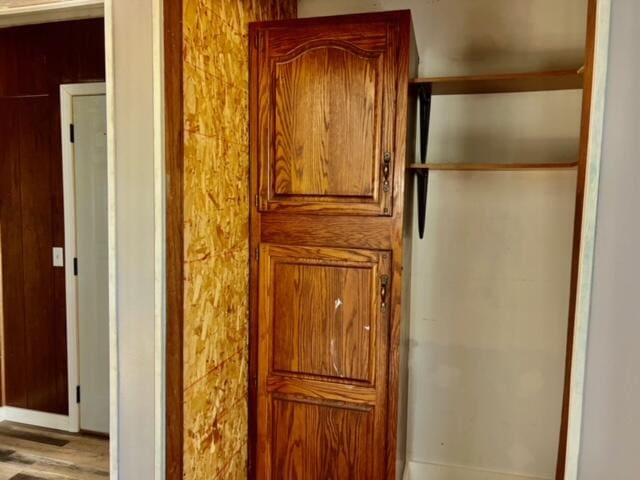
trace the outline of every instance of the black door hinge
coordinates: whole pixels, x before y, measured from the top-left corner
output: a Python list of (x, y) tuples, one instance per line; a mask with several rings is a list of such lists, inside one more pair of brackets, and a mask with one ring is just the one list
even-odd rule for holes
[(75, 131), (74, 124), (70, 124), (69, 127), (69, 133), (70, 143), (75, 143)]
[(73, 259), (73, 268), (74, 276), (78, 276), (78, 261), (77, 257)]
[(76, 388), (76, 402), (79, 404), (81, 401), (81, 396), (80, 387), (79, 384)]

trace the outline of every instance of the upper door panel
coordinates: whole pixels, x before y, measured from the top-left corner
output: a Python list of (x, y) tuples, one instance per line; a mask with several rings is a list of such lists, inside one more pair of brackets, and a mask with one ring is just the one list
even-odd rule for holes
[(392, 215), (392, 201), (395, 105), (397, 74), (394, 70), (396, 51), (392, 48), (397, 34), (397, 24), (379, 22), (342, 24), (328, 27), (306, 26), (285, 29), (271, 28), (258, 29), (255, 36), (258, 93), (257, 138), (259, 189), (258, 204), (260, 211), (281, 211), (305, 213)]

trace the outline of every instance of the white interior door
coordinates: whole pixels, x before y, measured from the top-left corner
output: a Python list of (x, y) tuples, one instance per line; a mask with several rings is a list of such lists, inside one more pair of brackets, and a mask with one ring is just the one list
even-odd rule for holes
[(108, 236), (106, 103), (104, 94), (94, 95), (77, 95), (73, 97), (72, 104), (74, 132), (74, 149), (76, 208), (77, 280), (78, 304), (78, 359), (80, 386), (80, 426), (82, 430), (105, 433), (109, 433), (109, 330), (108, 307)]

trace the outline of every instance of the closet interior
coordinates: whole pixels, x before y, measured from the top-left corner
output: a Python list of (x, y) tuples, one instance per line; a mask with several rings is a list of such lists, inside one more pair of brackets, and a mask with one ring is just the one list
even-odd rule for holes
[[(586, 163), (593, 60), (594, 2), (584, 2), (581, 16), (567, 16), (560, 5), (554, 5), (556, 18), (584, 32), (583, 53), (560, 68), (551, 58), (546, 61), (555, 68), (532, 70), (507, 70), (486, 74), (422, 77), (410, 80), (411, 97), (417, 104), (416, 160), (407, 167), (414, 177), (414, 212), (407, 212), (407, 221), (412, 223), (411, 259), (405, 263), (405, 272), (411, 272), (407, 415), (406, 477), (418, 479), (564, 479), (570, 370), (583, 192)], [(428, 68), (429, 57), (421, 59), (421, 71)]]
[[(305, 19), (254, 24), (250, 33), (251, 55), (252, 218), (250, 411), (252, 416), (252, 472), (260, 478), (396, 478), (427, 480), (564, 480), (570, 375), (593, 70), (596, 0), (514, 2), (506, 0), (433, 1), (299, 0), (299, 17), (345, 16), (334, 19)], [(400, 7), (411, 11), (365, 15), (349, 15)]]

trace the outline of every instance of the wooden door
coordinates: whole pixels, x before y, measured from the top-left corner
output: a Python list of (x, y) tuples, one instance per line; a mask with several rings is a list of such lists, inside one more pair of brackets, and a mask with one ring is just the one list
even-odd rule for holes
[(395, 106), (394, 97), (398, 73), (395, 69), (397, 26), (382, 19), (369, 24), (343, 22), (331, 25), (292, 24), (287, 29), (267, 29), (257, 32), (255, 41), (261, 54), (257, 70), (260, 100), (258, 105), (260, 186), (257, 202), (261, 211), (272, 211), (392, 215)]
[[(106, 98), (95, 89), (92, 94), (74, 95), (72, 99), (72, 110), (74, 130), (74, 149), (73, 156), (75, 188), (76, 253), (80, 267), (77, 272), (78, 366), (81, 391), (80, 416), (80, 429), (86, 431), (109, 434), (109, 349), (108, 288), (108, 208)], [(104, 85), (99, 89), (104, 91)]]
[(384, 13), (260, 23), (250, 25), (251, 65), (250, 111), (251, 193), (251, 227), (250, 430), (250, 478), (281, 480), (394, 480), (398, 431), (398, 395), (403, 206), (411, 27), (409, 12)]
[(374, 472), (379, 471), (385, 455), (386, 389), (388, 291), (390, 256), (388, 252), (332, 248), (263, 245), (261, 251), (259, 345), (259, 384), (258, 419), (260, 426), (258, 468), (263, 478), (320, 479), (374, 478)]

